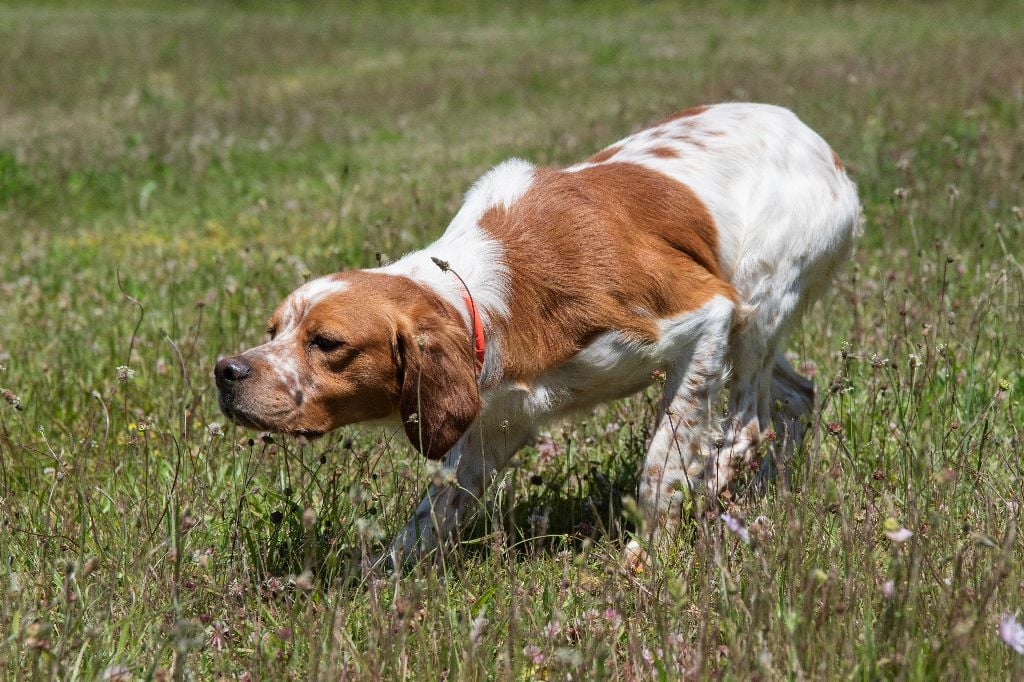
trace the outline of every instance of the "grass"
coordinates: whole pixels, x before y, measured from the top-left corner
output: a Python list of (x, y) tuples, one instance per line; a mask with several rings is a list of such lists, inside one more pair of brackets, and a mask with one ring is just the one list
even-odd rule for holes
[[(1017, 2), (951, 3), (640, 5), (626, 10), (611, 4), (407, 6), (262, 4), (17, 4), (0, 6), (0, 383), (0, 628), (0, 676), (13, 678), (541, 678), (908, 679), (1024, 677), (1024, 661), (996, 633), (1001, 615), (1024, 609), (1024, 547), (1018, 533), (1024, 484), (1020, 397), (1024, 390), (1024, 217), (1024, 16)], [(725, 99), (764, 100), (790, 106), (836, 148), (860, 187), (866, 222), (854, 261), (790, 343), (799, 364), (815, 372), (821, 401), (811, 435), (782, 480), (760, 497), (742, 480), (721, 503), (752, 529), (751, 545), (723, 526), (713, 505), (699, 497), (681, 538), (654, 568), (634, 577), (619, 569), (636, 474), (653, 414), (651, 396), (638, 396), (556, 426), (497, 485), (467, 543), (439, 569), (424, 565), (401, 577), (359, 579), (358, 562), (401, 526), (432, 474), (394, 434), (352, 427), (311, 445), (238, 430), (219, 414), (210, 375), (216, 357), (261, 339), (265, 316), (287, 292), (313, 274), (375, 264), (377, 252), (394, 257), (439, 235), (473, 178), (509, 155), (554, 164), (572, 162), (677, 107)], [(895, 526), (914, 531), (902, 544), (883, 534)]]

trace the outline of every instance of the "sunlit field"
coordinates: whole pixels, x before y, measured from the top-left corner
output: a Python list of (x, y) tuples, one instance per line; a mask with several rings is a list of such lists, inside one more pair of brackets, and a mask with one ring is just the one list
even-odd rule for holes
[[(733, 679), (1024, 679), (1024, 657), (1012, 647), (1014, 618), (1024, 622), (1024, 542), (1021, 538), (1024, 354), (1024, 9), (1019, 2), (832, 4), (685, 4), (537, 3), (515, 10), (468, 3), (389, 5), (16, 3), (0, 6), (0, 628), (0, 677), (10, 679)], [(696, 495), (680, 536), (639, 574), (623, 569), (623, 547), (637, 529), (632, 497), (658, 400), (653, 391), (552, 426), (494, 486), (459, 548), (398, 575), (362, 570), (403, 524), (436, 473), (395, 432), (352, 427), (311, 443), (237, 428), (220, 414), (211, 372), (216, 359), (262, 341), (265, 319), (285, 294), (312, 276), (395, 258), (439, 236), (474, 178), (510, 155), (553, 166), (574, 162), (678, 108), (723, 100), (765, 101), (789, 107), (830, 142), (858, 185), (864, 210), (862, 234), (851, 264), (790, 340), (792, 362), (817, 384), (818, 405), (802, 448), (763, 493), (746, 474), (718, 501)]]

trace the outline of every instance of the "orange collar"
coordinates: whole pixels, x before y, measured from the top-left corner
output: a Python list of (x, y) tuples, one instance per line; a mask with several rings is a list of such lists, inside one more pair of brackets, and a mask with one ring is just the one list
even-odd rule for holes
[(467, 287), (463, 283), (463, 289), (462, 296), (470, 316), (470, 320), (472, 329), (472, 338), (475, 355), (476, 367), (478, 376), (483, 367), (486, 347), (486, 341), (481, 316), (478, 308), (473, 300)]

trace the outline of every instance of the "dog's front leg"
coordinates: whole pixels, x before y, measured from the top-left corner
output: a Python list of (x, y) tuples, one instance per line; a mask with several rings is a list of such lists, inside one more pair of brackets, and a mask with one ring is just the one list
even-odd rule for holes
[(458, 529), (481, 508), (483, 494), (487, 485), (495, 474), (501, 471), (517, 449), (527, 442), (531, 434), (530, 427), (513, 425), (506, 421), (495, 422), (484, 417), (472, 426), (446, 457), (427, 494), (403, 529), (391, 543), (388, 555), (395, 568), (407, 567), (434, 552), (454, 538)]

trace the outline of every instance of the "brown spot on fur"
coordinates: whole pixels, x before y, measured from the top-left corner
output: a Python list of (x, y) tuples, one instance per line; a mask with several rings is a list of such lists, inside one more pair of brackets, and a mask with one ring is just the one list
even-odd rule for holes
[(697, 105), (678, 111), (653, 123), (650, 127), (655, 127), (683, 118), (694, 117), (700, 115), (708, 109), (708, 106), (704, 105)]
[(613, 331), (638, 343), (652, 343), (659, 338), (658, 320), (698, 308), (717, 293), (736, 300), (735, 289), (723, 279), (717, 262), (717, 231), (711, 214), (688, 186), (639, 164), (612, 162), (570, 172), (547, 168), (537, 168), (531, 188), (510, 207), (492, 207), (480, 218), (480, 226), (501, 244), (510, 275), (509, 316), (495, 321), (502, 341), (502, 374), (506, 380), (529, 382), (558, 366), (603, 333)]
[[(324, 433), (344, 425), (399, 413), (411, 443), (430, 459), (442, 458), (475, 418), (480, 406), (472, 345), (466, 326), (456, 309), (430, 289), (404, 276), (354, 270), (334, 277), (348, 285), (312, 303), (299, 306), (300, 317), (289, 337), (294, 339), (291, 351), (296, 363), (295, 371), (302, 377), (303, 401), (279, 424), (261, 416), (282, 412), (287, 387), (273, 384), (274, 367), (261, 359), (260, 348), (251, 350), (254, 372), (269, 379), (254, 378), (252, 382), (266, 407), (257, 416), (274, 430)], [(342, 343), (328, 352), (310, 347), (314, 338), (325, 335)], [(293, 301), (287, 300), (272, 317), (270, 327), (276, 327)]]
[(671, 136), (675, 140), (703, 149), (707, 149), (707, 146), (704, 141), (685, 130), (682, 130)]
[(833, 162), (836, 170), (841, 171), (843, 170), (843, 165), (839, 156), (834, 150), (830, 150), (831, 152)]
[(679, 155), (675, 149), (667, 146), (658, 146), (649, 150), (652, 155), (661, 158), (677, 158)]
[(622, 149), (621, 145), (615, 145), (606, 148), (594, 154), (586, 160), (591, 163), (601, 163), (606, 161), (616, 154)]

